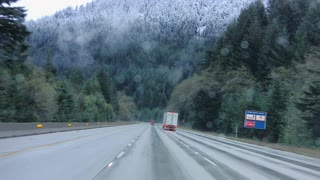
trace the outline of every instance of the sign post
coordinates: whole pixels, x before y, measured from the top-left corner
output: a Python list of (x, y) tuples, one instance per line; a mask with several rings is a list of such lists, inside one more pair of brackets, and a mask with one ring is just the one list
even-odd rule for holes
[(238, 125), (236, 125), (236, 140), (238, 136)]
[(257, 112), (259, 111), (246, 110), (245, 113), (244, 127), (246, 128), (259, 129), (265, 130), (266, 128), (266, 126), (267, 112)]

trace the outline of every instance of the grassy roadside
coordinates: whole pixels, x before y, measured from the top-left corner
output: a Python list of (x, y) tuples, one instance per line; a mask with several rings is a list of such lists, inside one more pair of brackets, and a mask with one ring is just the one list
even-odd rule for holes
[[(223, 137), (227, 139), (234, 140), (247, 143), (261, 146), (279, 150), (290, 152), (302, 155), (310, 156), (311, 157), (320, 158), (320, 148), (316, 148), (298, 147), (286, 145), (285, 144), (273, 143), (264, 142), (256, 140), (244, 138), (237, 138), (230, 136), (223, 136)], [(210, 132), (205, 132), (186, 127), (181, 127), (181, 126), (178, 128), (195, 132), (201, 133), (218, 137), (222, 137), (218, 133)]]

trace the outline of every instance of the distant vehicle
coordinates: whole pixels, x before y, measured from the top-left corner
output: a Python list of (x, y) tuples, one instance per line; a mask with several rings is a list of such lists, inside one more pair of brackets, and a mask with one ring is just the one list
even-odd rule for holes
[(156, 124), (155, 123), (155, 120), (151, 120), (150, 123), (152, 125)]
[(167, 130), (171, 130), (176, 131), (176, 130), (178, 126), (177, 124), (178, 120), (178, 113), (172, 112), (166, 112), (164, 113), (163, 122), (163, 129)]

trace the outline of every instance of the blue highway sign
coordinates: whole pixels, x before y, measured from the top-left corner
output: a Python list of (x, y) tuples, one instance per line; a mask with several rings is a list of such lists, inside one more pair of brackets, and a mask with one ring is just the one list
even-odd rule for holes
[(262, 129), (266, 129), (266, 126), (267, 112), (263, 112), (248, 110), (246, 110), (245, 113), (244, 127), (247, 128)]

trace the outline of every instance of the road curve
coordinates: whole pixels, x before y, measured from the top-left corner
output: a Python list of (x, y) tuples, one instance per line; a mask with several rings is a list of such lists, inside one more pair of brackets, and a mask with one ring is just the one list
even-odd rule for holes
[(309, 157), (249, 144), (182, 130), (177, 130), (176, 132), (164, 131), (160, 127), (141, 123), (142, 124), (76, 131), (12, 138), (0, 139), (0, 172), (2, 180), (31, 180), (44, 179), (49, 180), (53, 179), (102, 180), (108, 179), (124, 180), (128, 179), (145, 180), (165, 180), (169, 179), (178, 180), (243, 179), (320, 179), (320, 159)]

